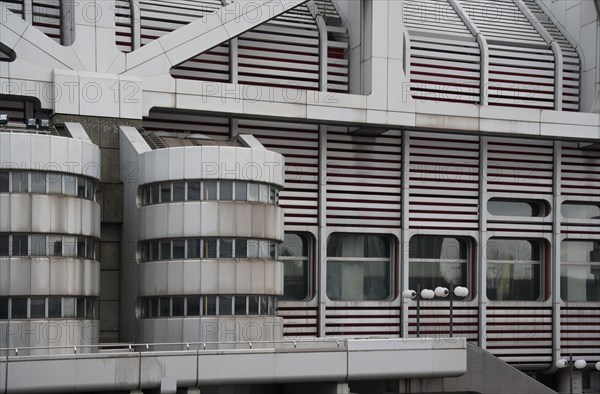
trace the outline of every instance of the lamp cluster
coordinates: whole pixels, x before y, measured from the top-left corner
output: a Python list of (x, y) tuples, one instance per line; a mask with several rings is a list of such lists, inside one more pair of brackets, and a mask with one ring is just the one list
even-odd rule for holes
[[(451, 293), (459, 297), (463, 298), (468, 296), (469, 291), (466, 287), (456, 286), (452, 291), (445, 287), (436, 287), (435, 290), (425, 289), (421, 290), (419, 294), (422, 299), (432, 299), (437, 296), (437, 297), (444, 298), (451, 294)], [(403, 298), (412, 299), (416, 299), (418, 293), (414, 290), (403, 290), (402, 294)]]

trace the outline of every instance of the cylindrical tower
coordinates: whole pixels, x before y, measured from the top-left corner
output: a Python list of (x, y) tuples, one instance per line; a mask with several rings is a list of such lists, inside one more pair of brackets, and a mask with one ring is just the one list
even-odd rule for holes
[[(181, 342), (268, 341), (282, 338), (282, 324), (276, 313), (277, 298), (283, 294), (283, 266), (277, 259), (277, 244), (283, 240), (283, 212), (278, 206), (278, 193), (283, 187), (283, 156), (267, 150), (252, 136), (241, 135), (227, 142), (198, 138), (162, 138), (163, 148), (152, 150), (136, 129), (121, 128), (122, 163), (127, 163), (136, 174), (128, 178), (124, 172), (125, 192), (125, 271), (123, 277), (123, 313), (136, 318), (138, 333), (137, 340), (148, 343)], [(132, 321), (123, 316), (125, 327), (131, 327)]]
[[(0, 128), (0, 348), (71, 346), (91, 345), (97, 343), (99, 335), (97, 301), (99, 294), (100, 265), (98, 260), (98, 249), (100, 233), (100, 206), (95, 197), (97, 184), (100, 176), (100, 153), (79, 124), (67, 124), (63, 133), (34, 134), (25, 129)], [(50, 353), (48, 348), (28, 351), (20, 351), (18, 355)]]

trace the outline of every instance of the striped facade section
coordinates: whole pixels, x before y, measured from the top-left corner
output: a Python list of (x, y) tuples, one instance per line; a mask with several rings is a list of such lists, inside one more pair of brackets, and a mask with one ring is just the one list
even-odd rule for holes
[(171, 75), (175, 78), (181, 79), (198, 80), (218, 82), (229, 82), (231, 77), (230, 66), (230, 46), (228, 42), (215, 47), (204, 53), (188, 60), (171, 69)]
[(284, 322), (283, 332), (285, 337), (289, 339), (307, 337), (313, 337), (317, 336), (317, 327), (318, 323), (317, 312), (317, 307), (300, 306), (296, 305), (300, 303), (280, 301), (278, 307), (278, 315), (283, 318)]
[(479, 137), (475, 136), (413, 132), (410, 137), (409, 200), (409, 218), (411, 230), (427, 229), (446, 230), (458, 230), (473, 231), (478, 229), (479, 167)]
[(565, 358), (572, 354), (574, 359), (581, 358), (588, 360), (596, 360), (598, 357), (598, 345), (600, 342), (600, 306), (595, 305), (593, 306), (582, 304), (578, 305), (574, 303), (575, 306), (561, 306), (561, 353)]
[(410, 34), (410, 71), (411, 91), (414, 99), (471, 103), (480, 103), (480, 53), (478, 44), (456, 12), (446, 0), (426, 0), (424, 1), (404, 1), (404, 22)]
[(32, 24), (56, 42), (61, 43), (61, 25), (60, 0), (35, 0), (32, 2), (33, 20)]
[(316, 0), (315, 3), (320, 13), (324, 18), (327, 26), (328, 40), (328, 49), (327, 53), (328, 59), (328, 71), (327, 90), (333, 92), (345, 93), (349, 91), (349, 62), (348, 58), (349, 38), (348, 30), (345, 27), (341, 18), (332, 2), (328, 0)]
[(400, 307), (390, 303), (389, 305), (381, 306), (327, 306), (326, 313), (325, 331), (327, 336), (380, 336), (396, 337), (400, 336)]
[(25, 123), (26, 118), (25, 102), (21, 101), (10, 101), (4, 98), (5, 97), (0, 97), (0, 113), (8, 115), (10, 123)]
[[(422, 304), (420, 311), (420, 335), (424, 337), (433, 338), (448, 338), (449, 334), (449, 327), (450, 315), (448, 302), (439, 301), (434, 303), (433, 302)], [(465, 338), (472, 343), (477, 343), (478, 339), (478, 312), (477, 307), (459, 305), (462, 303), (455, 303), (453, 317), (453, 338)], [(416, 336), (416, 326), (417, 312), (416, 307), (412, 306), (409, 309), (409, 316), (410, 322), (408, 326), (408, 332), (409, 336)]]
[(568, 111), (579, 111), (579, 105), (580, 75), (581, 67), (580, 60), (576, 50), (557, 27), (543, 11), (536, 0), (524, 0), (524, 2), (536, 17), (540, 23), (550, 35), (560, 46), (562, 52), (563, 60), (563, 110)]
[(318, 217), (318, 182), (319, 160), (318, 153), (319, 131), (316, 125), (261, 121), (255, 121), (241, 118), (238, 122), (238, 133), (252, 134), (268, 149), (280, 153), (285, 157), (285, 189), (279, 193), (279, 206), (284, 209), (285, 225), (317, 225)]
[(486, 349), (504, 361), (522, 369), (537, 369), (550, 367), (552, 363), (552, 308), (544, 306), (534, 307), (531, 302), (526, 305), (520, 304), (516, 306), (488, 306), (486, 320), (486, 338), (487, 344)]
[(230, 131), (229, 119), (220, 117), (201, 116), (193, 114), (189, 114), (179, 111), (173, 111), (165, 109), (156, 109), (151, 111), (149, 116), (143, 118), (143, 124), (146, 132), (171, 132), (187, 134), (192, 133), (199, 133), (210, 137), (217, 140), (225, 140), (229, 139)]
[(327, 144), (327, 226), (354, 226), (384, 228), (401, 228), (401, 218), (402, 140), (400, 131), (390, 131), (381, 136), (373, 137), (350, 135), (345, 127), (328, 127)]
[(132, 12), (130, 0), (115, 0), (115, 27), (116, 43), (119, 49), (123, 52), (128, 53), (133, 50), (133, 23), (132, 18), (135, 14)]
[(487, 180), (488, 192), (505, 193), (511, 193), (515, 197), (519, 198), (552, 196), (553, 192), (553, 142), (529, 139), (522, 139), (490, 138), (488, 144)]

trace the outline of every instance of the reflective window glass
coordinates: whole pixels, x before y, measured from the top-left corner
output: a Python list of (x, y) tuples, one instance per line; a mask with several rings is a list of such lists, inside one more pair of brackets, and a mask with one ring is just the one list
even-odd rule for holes
[(305, 300), (309, 294), (309, 278), (310, 272), (308, 236), (295, 233), (285, 233), (284, 242), (279, 245), (279, 261), (283, 262), (284, 272), (284, 291), (283, 300), (293, 300), (298, 301)]
[(199, 201), (201, 198), (201, 183), (198, 181), (194, 182), (189, 182), (188, 185), (188, 201)]
[(236, 182), (235, 185), (235, 200), (238, 201), (246, 201), (247, 199), (247, 190), (248, 184), (245, 182)]
[(31, 256), (46, 256), (47, 254), (46, 237), (45, 235), (31, 235)]
[(80, 297), (76, 299), (77, 304), (76, 305), (76, 310), (77, 308), (76, 314), (77, 318), (85, 318), (85, 298), (81, 297)]
[(71, 175), (66, 175), (64, 176), (65, 190), (65, 194), (71, 196), (75, 196), (76, 194), (76, 177)]
[(162, 203), (166, 203), (171, 202), (171, 184), (169, 183), (163, 183), (161, 184), (160, 185), (160, 195), (161, 201)]
[(12, 314), (11, 312), (12, 318), (13, 319), (27, 319), (27, 298), (12, 298), (11, 300)]
[(62, 299), (59, 297), (49, 297), (48, 300), (48, 317), (51, 318), (60, 318), (62, 314)]
[(167, 240), (168, 241), (160, 241), (160, 260), (169, 260), (171, 257), (171, 242)]
[(8, 256), (9, 254), (9, 235), (6, 235), (0, 234), (0, 256)]
[(235, 257), (238, 258), (247, 258), (248, 254), (247, 253), (247, 240), (243, 239), (236, 239), (235, 244)]
[(47, 175), (48, 181), (48, 193), (51, 194), (62, 194), (62, 175), (54, 173), (51, 173)]
[(76, 299), (73, 297), (64, 297), (63, 300), (63, 317), (68, 318), (75, 318), (76, 316)]
[(154, 184), (150, 186), (150, 203), (153, 204), (157, 204), (159, 203), (160, 189), (159, 184)]
[(203, 315), (212, 316), (216, 315), (216, 310), (217, 300), (216, 302), (217, 297), (215, 296), (205, 296), (207, 297), (203, 297)]
[(87, 198), (86, 195), (86, 186), (87, 182), (85, 178), (81, 177), (78, 177), (77, 180), (77, 196), (80, 198)]
[(187, 259), (188, 258), (196, 259), (201, 258), (201, 240), (199, 239), (189, 239), (191, 240), (188, 240)]
[(41, 318), (45, 318), (45, 298), (37, 298), (35, 297), (30, 299), (30, 318), (34, 319)]
[(175, 317), (180, 317), (184, 316), (184, 297), (173, 297), (172, 300), (172, 316)]
[(209, 181), (205, 181), (203, 184), (203, 200), (217, 200), (217, 181), (215, 180), (211, 180)]
[(248, 201), (253, 202), (258, 202), (259, 200), (259, 184), (253, 183), (249, 183), (248, 186)]
[(200, 297), (188, 297), (187, 300), (187, 316), (199, 316), (201, 308), (200, 307)]
[(12, 171), (12, 193), (28, 193), (28, 173), (24, 171)]
[(269, 186), (265, 184), (261, 184), (260, 187), (260, 192), (259, 201), (263, 203), (268, 203), (269, 201)]
[(546, 203), (542, 201), (524, 200), (518, 200), (497, 198), (493, 198), (488, 201), (488, 212), (493, 215), (530, 217), (534, 217), (547, 216), (544, 207)]
[(173, 258), (176, 259), (181, 259), (185, 258), (185, 240), (174, 240), (173, 243)]
[(46, 192), (46, 175), (45, 173), (37, 172), (33, 172), (31, 175), (31, 189), (32, 193), (40, 193), (45, 194)]
[(235, 301), (235, 315), (246, 315), (247, 313), (246, 309), (247, 305), (247, 298), (248, 297), (239, 295), (234, 297)]
[(170, 317), (170, 298), (160, 298), (159, 303), (159, 316), (162, 317)]
[(8, 319), (8, 298), (0, 298), (0, 320), (4, 320)]
[(224, 201), (232, 201), (233, 199), (233, 182), (231, 181), (221, 181), (219, 185), (220, 191), (219, 200)]
[(48, 238), (48, 255), (51, 256), (62, 256), (62, 238), (63, 237), (59, 236), (50, 235)]
[(180, 202), (185, 201), (185, 182), (174, 182), (173, 185), (173, 201), (176, 202)]
[(9, 192), (9, 172), (5, 171), (0, 171), (0, 193), (5, 193)]
[(582, 302), (600, 301), (600, 241), (595, 240), (564, 240), (561, 245), (561, 296), (564, 301)]
[(600, 203), (584, 203), (568, 201), (562, 204), (562, 215), (567, 218), (584, 219), (588, 220), (591, 219), (600, 219)]
[(207, 239), (203, 240), (203, 258), (217, 258), (217, 240), (215, 239)]
[(27, 256), (28, 254), (28, 236), (26, 235), (13, 235), (12, 238), (12, 255), (15, 256)]
[(232, 305), (233, 297), (231, 296), (219, 296), (219, 315), (224, 316), (232, 315), (233, 310), (232, 309)]
[(233, 240), (229, 239), (221, 239), (219, 242), (219, 250), (220, 248), (219, 254), (220, 252), (219, 257), (222, 258), (232, 258), (233, 256)]

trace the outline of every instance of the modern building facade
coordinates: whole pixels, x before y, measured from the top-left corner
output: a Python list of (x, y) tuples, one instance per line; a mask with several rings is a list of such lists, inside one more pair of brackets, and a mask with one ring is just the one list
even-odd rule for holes
[[(91, 177), (100, 183), (94, 232), (47, 229), (41, 233), (99, 238), (100, 273), (94, 276), (95, 289), (59, 295), (64, 297), (99, 297), (99, 343), (165, 343), (263, 341), (369, 337), (414, 338), (418, 334), (434, 339), (449, 336), (449, 299), (422, 300), (418, 316), (415, 302), (402, 297), (403, 290), (458, 286), (470, 289), (467, 298), (454, 298), (453, 333), (553, 387), (564, 391), (568, 375), (554, 366), (557, 359), (569, 356), (587, 361), (587, 368), (574, 374), (578, 392), (599, 391), (600, 375), (593, 365), (600, 360), (600, 12), (597, 0), (408, 1), (280, 0), (260, 1), (43, 1), (1, 1), (0, 111), (19, 124), (41, 114), (70, 130), (76, 121), (99, 148), (101, 172)], [(1, 271), (0, 305), (26, 302), (30, 318), (38, 292), (12, 290), (34, 272), (9, 282)], [(39, 231), (13, 228), (10, 220), (0, 231), (13, 250), (21, 234), (40, 236)], [(35, 195), (27, 189), (16, 191), (3, 153), (2, 168), (9, 180), (6, 197)], [(402, 382), (373, 392), (404, 392)], [(32, 137), (24, 146), (43, 144)], [(8, 338), (8, 347), (25, 346)]]

